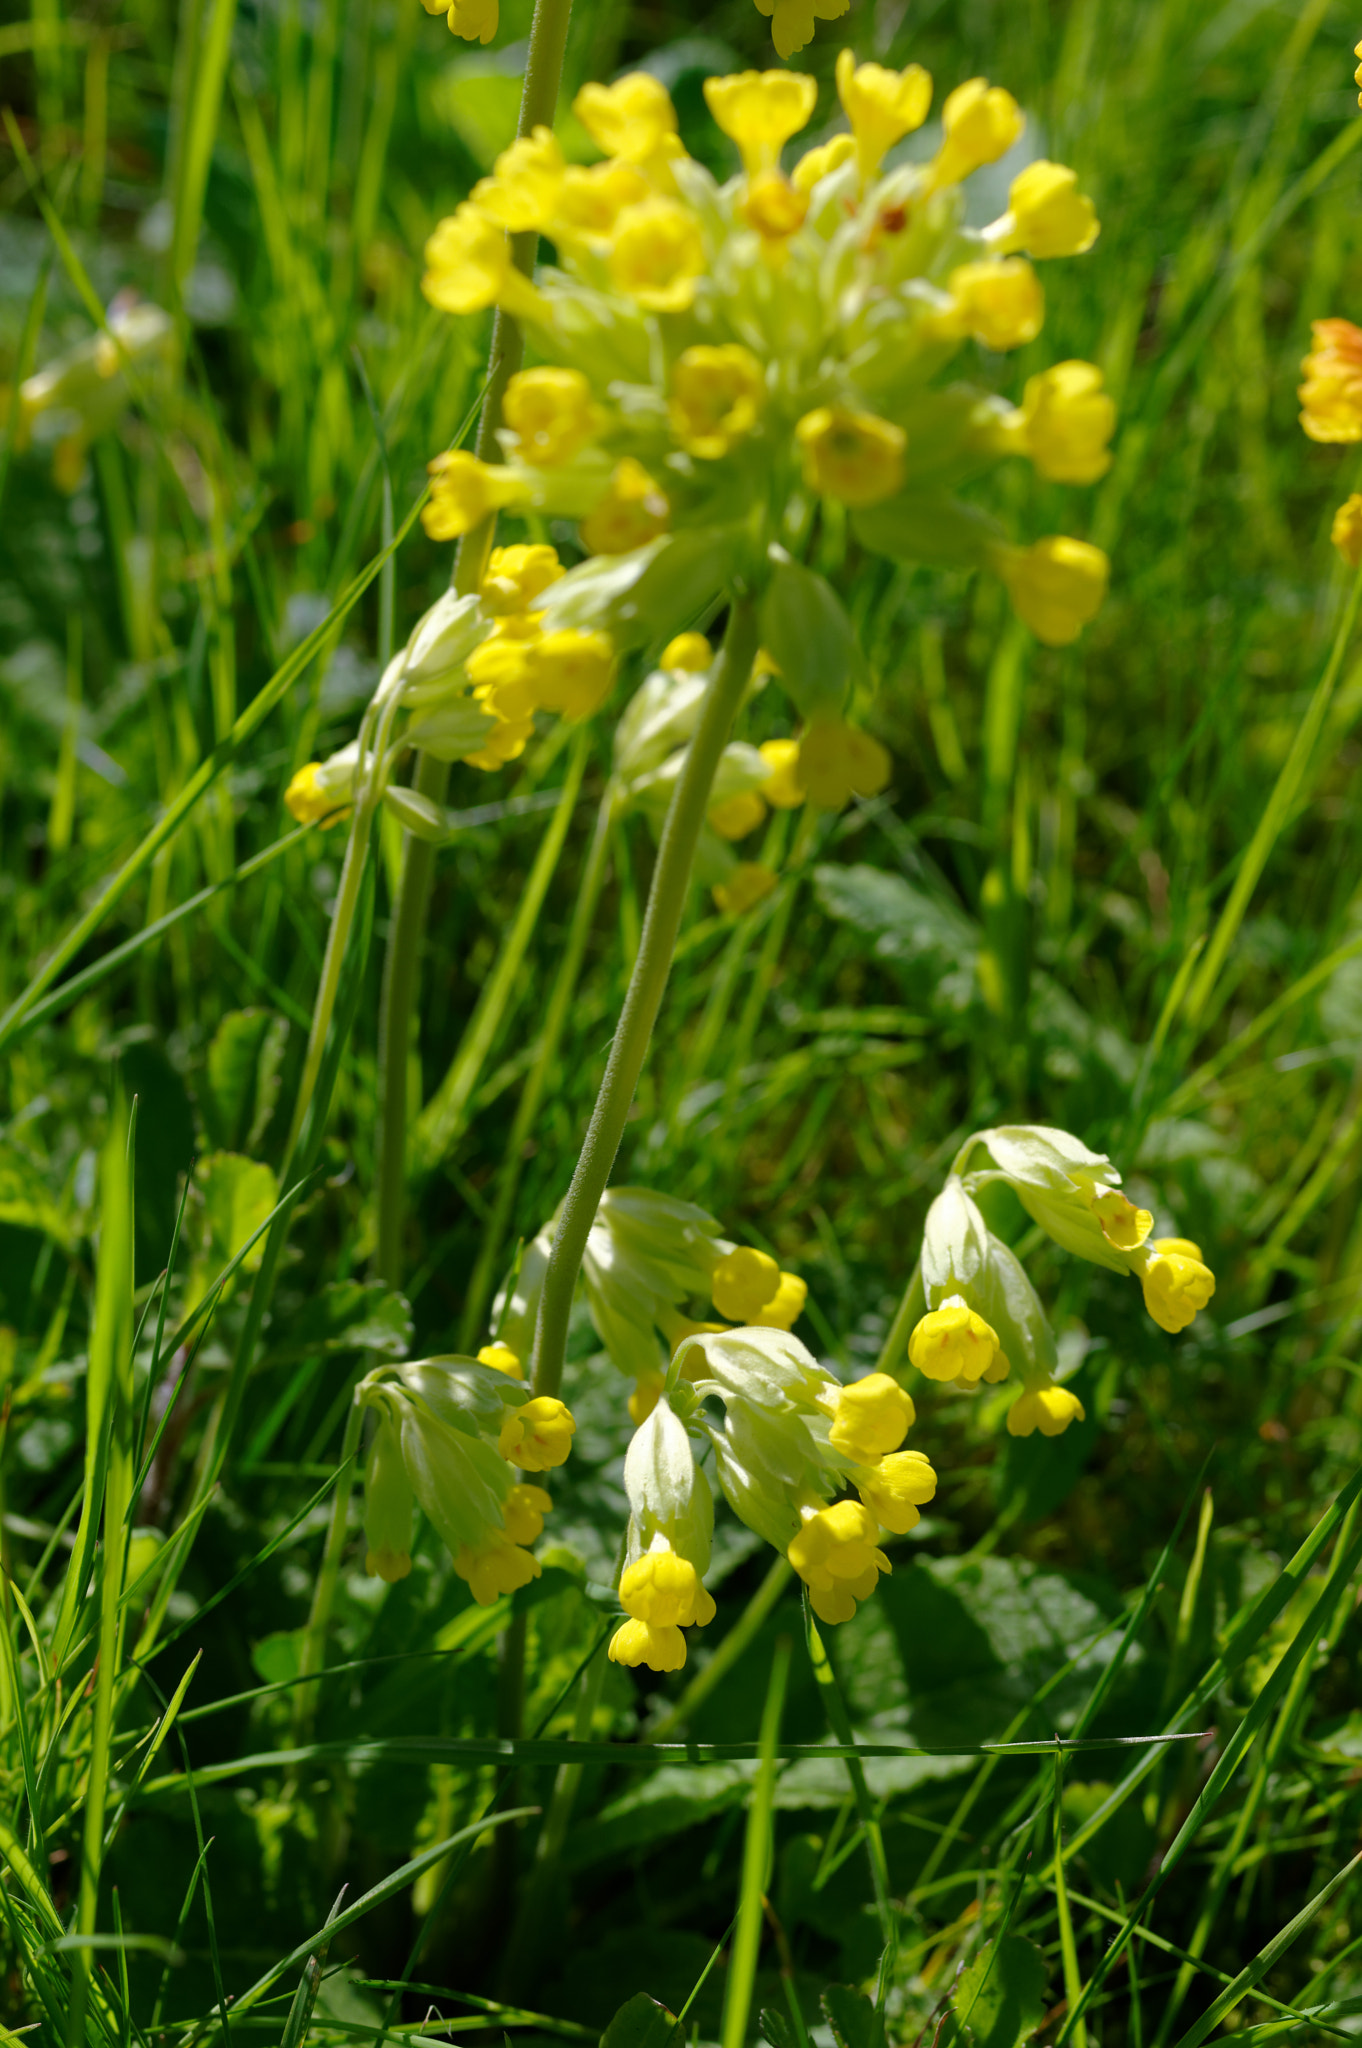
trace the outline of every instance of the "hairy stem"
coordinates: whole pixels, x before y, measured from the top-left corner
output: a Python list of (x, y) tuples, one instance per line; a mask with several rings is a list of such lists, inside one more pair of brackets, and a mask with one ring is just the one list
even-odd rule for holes
[(559, 1222), (543, 1288), (536, 1334), (534, 1381), (536, 1394), (556, 1394), (561, 1381), (572, 1296), (586, 1241), (613, 1166), (667, 982), (692, 870), (695, 850), (719, 762), (751, 671), (757, 644), (756, 603), (747, 595), (733, 601), (726, 636), (663, 828), (637, 957), (595, 1106)]

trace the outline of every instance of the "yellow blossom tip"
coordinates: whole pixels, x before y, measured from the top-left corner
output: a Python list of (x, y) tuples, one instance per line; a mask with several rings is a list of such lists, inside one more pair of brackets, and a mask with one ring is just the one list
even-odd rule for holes
[(556, 1397), (536, 1396), (507, 1414), (501, 1428), (498, 1446), (502, 1456), (523, 1470), (538, 1471), (551, 1469), (564, 1463), (569, 1455), (576, 1424), (566, 1405)]
[(997, 1334), (985, 1319), (961, 1300), (947, 1302), (920, 1319), (909, 1338), (909, 1358), (914, 1367), (930, 1379), (946, 1382), (962, 1379), (972, 1384), (978, 1382), (992, 1365), (1000, 1348)]
[(686, 1661), (686, 1640), (679, 1627), (672, 1625), (654, 1626), (644, 1621), (632, 1618), (625, 1621), (611, 1638), (607, 1653), (610, 1661), (629, 1667), (646, 1666), (659, 1674), (683, 1669)]
[(523, 1378), (523, 1369), (517, 1355), (510, 1347), (499, 1341), (495, 1341), (480, 1348), (476, 1355), (479, 1363), (490, 1367), (518, 1380)]
[(1215, 1292), (1215, 1275), (1202, 1259), (1199, 1248), (1186, 1239), (1154, 1239), (1144, 1248), (1146, 1256), (1139, 1275), (1146, 1307), (1156, 1324), (1173, 1335), (1189, 1327), (1199, 1310), (1205, 1307)]
[(659, 666), (665, 671), (676, 671), (688, 673), (701, 673), (708, 670), (714, 658), (712, 645), (704, 634), (692, 631), (678, 634), (664, 648), (659, 659)]
[(1047, 1438), (1062, 1434), (1074, 1420), (1085, 1420), (1085, 1411), (1077, 1396), (1067, 1389), (1052, 1383), (1038, 1388), (1025, 1388), (1007, 1411), (1007, 1430), (1013, 1437), (1028, 1437), (1038, 1430)]

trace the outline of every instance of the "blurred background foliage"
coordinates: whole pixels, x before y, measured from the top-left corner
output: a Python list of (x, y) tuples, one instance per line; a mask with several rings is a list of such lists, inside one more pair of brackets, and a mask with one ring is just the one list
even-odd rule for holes
[[(1362, 670), (1353, 655), (1326, 699), (1315, 691), (1344, 596), (1333, 508), (1362, 480), (1355, 455), (1303, 439), (1294, 386), (1312, 321), (1362, 302), (1362, 217), (1350, 51), (1356, 24), (1333, 0), (857, 0), (795, 63), (820, 78), (809, 142), (837, 127), (834, 54), (842, 42), (952, 85), (982, 71), (1017, 94), (1029, 115), (1022, 153), (1071, 162), (1103, 219), (1085, 263), (1047, 271), (1043, 341), (997, 366), (1009, 395), (1043, 360), (1099, 362), (1121, 409), (1116, 465), (1090, 496), (1028, 479), (997, 506), (1020, 532), (1077, 531), (1110, 551), (1112, 594), (1080, 645), (1037, 648), (1010, 622), (1000, 586), (866, 559), (833, 524), (821, 564), (848, 600), (873, 670), (861, 712), (895, 759), (891, 790), (786, 842), (780, 890), (736, 924), (696, 894), (618, 1175), (699, 1201), (811, 1283), (802, 1336), (847, 1373), (872, 1363), (915, 1256), (922, 1214), (963, 1135), (999, 1120), (1052, 1121), (1077, 1132), (1125, 1170), (1161, 1226), (1201, 1242), (1218, 1275), (1213, 1311), (1171, 1341), (1132, 1311), (1131, 1290), (1027, 1237), (1019, 1209), (989, 1219), (1031, 1256), (1088, 1421), (1055, 1443), (1009, 1441), (977, 1400), (921, 1388), (919, 1442), (943, 1475), (930, 1516), (894, 1549), (895, 1575), (831, 1646), (857, 1730), (930, 1747), (1071, 1729), (1117, 1640), (1107, 1626), (1153, 1589), (1093, 1733), (1148, 1734), (1206, 1671), (1240, 1615), (1358, 1467), (1362, 1275)], [(505, 0), (495, 45), (467, 46), (409, 0), (35, 0), (31, 16), (0, 3), (0, 375), (11, 429), (0, 460), (0, 994), (8, 1001), (399, 522), (477, 404), (486, 325), (433, 314), (420, 295), (421, 245), (515, 130), (530, 0)], [(362, 1890), (483, 1812), (492, 1766), (395, 1753), (385, 1743), (488, 1733), (509, 1602), (483, 1616), (427, 1538), (410, 1579), (389, 1590), (348, 1555), (329, 1679), (303, 1761), (272, 1768), (354, 1378), (381, 1359), (482, 1339), (461, 1326), (508, 1139), (564, 943), (622, 690), (599, 718), (576, 816), (517, 967), (511, 927), (566, 764), (556, 733), (496, 777), (459, 766), (450, 792), (465, 828), (439, 857), (412, 1110), (454, 1071), (463, 1096), (412, 1204), (405, 1299), (369, 1283), (379, 945), (371, 953), (333, 1103), (324, 1172), (297, 1217), (267, 1337), (221, 1487), (196, 1525), (123, 1728), (148, 1726), (195, 1649), (203, 1658), (169, 1745), (113, 1841), (100, 1922), (178, 1946), (123, 1948), (130, 2029), (210, 2015)], [(339, 847), (321, 833), (283, 838), (292, 770), (346, 740), (395, 643), (448, 582), (449, 553), (414, 530), (397, 553), (391, 621), (376, 582), (327, 635), (279, 705), (73, 963), (83, 971), (202, 890), (200, 908), (11, 1037), (0, 1082), (0, 1369), (5, 1570), (50, 1615), (85, 1481), (82, 1423), (100, 1194), (97, 1160), (119, 1089), (138, 1100), (134, 1283), (139, 1307), (164, 1265), (192, 1162), (171, 1328), (270, 1209), (335, 887)], [(725, 1933), (751, 1766), (589, 1767), (562, 1857), (534, 1865), (533, 1827), (436, 1861), (337, 1940), (311, 2038), (364, 2038), (385, 2016), (413, 2019), (459, 1990), (595, 2033), (633, 1990), (681, 2008)], [(1348, 1582), (1308, 1656), (1267, 1760), (1253, 1758), (1089, 2022), (1104, 2040), (1169, 2041), (1347, 1859), (1362, 1824), (1359, 1641)], [(1027, 1826), (1051, 1765), (927, 1757), (868, 1766), (896, 1898), (904, 1901), (887, 2011), (891, 2039), (910, 2041), (949, 1993), (1029, 1844)], [(580, 1420), (530, 1617), (525, 1729), (566, 1733), (623, 1522), (621, 1391), (582, 1324), (566, 1391)], [(771, 2006), (783, 1965), (814, 2018), (828, 1980), (858, 1986), (874, 1973), (882, 1941), (842, 1765), (801, 1761), (777, 1785), (777, 1855), (759, 1990)], [(1211, 1763), (1300, 1628), (1306, 1593), (1255, 1636), (1194, 1723), (1218, 1732), (1152, 1769), (1068, 1863), (1079, 1961), (1088, 1968), (1185, 1817)], [(533, 1232), (565, 1191), (636, 945), (653, 846), (637, 821), (616, 828), (587, 967), (532, 1138), (517, 1171), (512, 1237)], [(573, 16), (560, 132), (588, 148), (568, 108), (581, 82), (644, 65), (667, 83), (689, 148), (723, 172), (705, 76), (771, 60), (751, 0), (707, 6), (580, 5)], [(90, 438), (54, 409), (18, 435), (15, 392), (32, 372), (93, 341), (90, 295), (139, 294), (172, 316), (172, 338)], [(242, 1298), (190, 1353), (137, 1354), (154, 1423), (189, 1364), (135, 1512), (149, 1556), (179, 1528)], [(1346, 1891), (1229, 2014), (1301, 2038), (1356, 2030), (1362, 1956), (1356, 1897)], [(1035, 1858), (1010, 1922), (1044, 1959), (1044, 1991), (971, 2023), (997, 2047), (1063, 2024), (1063, 1913)], [(701, 1741), (752, 1740), (776, 1634), (800, 1627), (781, 1603), (685, 1724)], [(53, 1739), (45, 1821), (31, 1850), (60, 1915), (81, 1859), (75, 1818), (89, 1748)], [(1271, 857), (1221, 967), (1197, 980), (1193, 960), (1266, 816)], [(719, 1614), (687, 1680), (760, 1584), (764, 1562), (735, 1523), (720, 1528)], [(666, 1712), (665, 1687), (611, 1670), (590, 1728), (637, 1733)], [(1074, 1758), (1058, 1810), (1076, 1830), (1125, 1771), (1119, 1752)], [(7, 1908), (10, 2024), (47, 2016), (22, 1922)], [(783, 1727), (788, 1740), (820, 1740), (824, 1708), (797, 1657)], [(373, 930), (381, 943), (399, 853), (386, 819)], [(716, 2035), (724, 1966), (706, 1978), (689, 2018)], [(1281, 2018), (1328, 1969), (1326, 2019)], [(4, 1799), (18, 1811), (23, 1772), (11, 1726)], [(1190, 1943), (1209, 1969), (1183, 1984), (1176, 1952)], [(782, 729), (757, 699), (745, 737)]]

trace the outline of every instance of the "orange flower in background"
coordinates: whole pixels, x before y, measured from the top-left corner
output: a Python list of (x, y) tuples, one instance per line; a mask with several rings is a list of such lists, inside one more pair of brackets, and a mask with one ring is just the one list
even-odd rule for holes
[(1322, 443), (1347, 443), (1362, 440), (1362, 329), (1340, 317), (1312, 322), (1313, 350), (1303, 360), (1302, 369), (1305, 380), (1298, 392), (1302, 405), (1301, 424), (1308, 437)]

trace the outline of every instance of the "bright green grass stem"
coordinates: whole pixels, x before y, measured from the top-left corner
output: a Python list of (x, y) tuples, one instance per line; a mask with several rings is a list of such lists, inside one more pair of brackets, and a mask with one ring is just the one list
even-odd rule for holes
[[(434, 846), (406, 833), (384, 967), (380, 1002), (378, 1051), (380, 1087), (377, 1145), (377, 1273), (392, 1286), (401, 1285), (406, 1194), (407, 1072), (433, 872)], [(572, 0), (535, 0), (517, 133), (527, 137), (536, 125), (553, 125)], [(488, 378), (474, 451), (480, 459), (495, 459), (504, 389), (520, 363), (524, 344), (517, 325), (498, 309), (492, 329)], [(494, 530), (495, 515), (463, 537), (456, 554), (454, 587), (465, 594), (480, 585)], [(422, 754), (413, 779), (413, 788), (439, 805), (446, 799), (450, 766)], [(539, 238), (532, 233), (512, 237), (513, 260), (525, 275), (533, 271)]]
[(709, 802), (714, 777), (751, 672), (757, 648), (756, 607), (752, 598), (744, 594), (733, 601), (725, 638), (663, 827), (637, 956), (593, 1113), (560, 1217), (545, 1278), (535, 1341), (534, 1383), (536, 1394), (556, 1395), (561, 1382), (573, 1292), (589, 1233), (616, 1157), (668, 979), (691, 876), (696, 846)]

